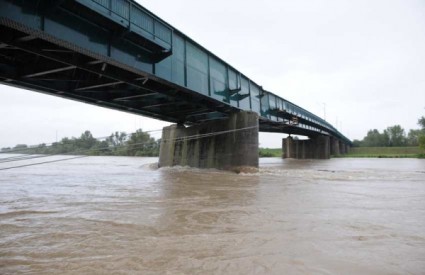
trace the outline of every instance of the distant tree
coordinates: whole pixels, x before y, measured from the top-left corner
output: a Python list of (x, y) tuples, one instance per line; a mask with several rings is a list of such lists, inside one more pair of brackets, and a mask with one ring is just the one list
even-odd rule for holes
[(127, 134), (124, 132), (114, 132), (116, 133), (112, 133), (106, 140), (106, 141), (110, 148), (110, 151), (115, 155), (125, 155), (125, 147), (127, 138)]
[(420, 136), (418, 138), (418, 143), (421, 149), (425, 150), (425, 118), (423, 115), (418, 121), (418, 123), (421, 127), (422, 132)]
[(355, 139), (357, 140), (353, 140), (353, 147), (358, 147), (362, 146), (362, 141)]
[(36, 147), (32, 149), (33, 153), (40, 154), (46, 154), (48, 153), (48, 149), (45, 143), (41, 143), (43, 144), (40, 144)]
[(382, 147), (389, 146), (390, 142), (390, 136), (388, 132), (389, 131), (384, 130), (382, 134), (381, 135), (380, 139), (380, 143)]
[(25, 144), (17, 144), (13, 149), (15, 150), (26, 149), (29, 147)]
[(141, 128), (134, 133), (132, 134), (131, 135), (127, 143), (127, 154), (130, 156), (157, 156), (159, 153), (159, 143), (147, 133), (142, 131)]
[(408, 146), (418, 146), (419, 142), (419, 137), (424, 134), (425, 134), (425, 131), (421, 130), (417, 130), (411, 129), (408, 134), (407, 136), (407, 140), (406, 141)]
[(378, 147), (387, 146), (388, 142), (388, 137), (386, 133), (381, 134), (377, 129), (372, 129), (374, 130), (369, 130), (366, 136), (361, 143), (362, 146), (367, 147)]
[(103, 141), (97, 141), (95, 145), (91, 147), (90, 151), (89, 152), (90, 155), (97, 155), (95, 156), (104, 155), (112, 155), (112, 152), (110, 147), (107, 141), (105, 140)]
[(419, 138), (419, 142), (417, 143), (419, 143), (419, 147), (424, 150), (425, 150), (425, 135), (421, 135)]
[(423, 131), (424, 129), (425, 131), (425, 118), (423, 115), (418, 121), (418, 125), (420, 125)]
[(61, 145), (61, 143), (59, 142), (54, 142), (49, 148), (49, 153), (54, 154), (55, 154), (59, 153)]
[(66, 137), (61, 140), (58, 147), (57, 148), (56, 154), (71, 153), (80, 153), (80, 149), (79, 151), (75, 143), (75, 138), (70, 138)]
[(83, 134), (81, 134), (80, 138), (74, 140), (75, 142), (76, 148), (81, 149), (89, 149), (96, 145), (97, 139), (94, 138), (90, 131), (86, 130)]
[(2, 148), (1, 152), (17, 151), (25, 153), (44, 154), (67, 154), (90, 155), (118, 155), (141, 156), (158, 156), (159, 154), (160, 140), (156, 140), (140, 129), (130, 136), (129, 136), (124, 132), (117, 132), (113, 133), (103, 141), (100, 141), (93, 137), (90, 131), (85, 131), (79, 138), (71, 137), (73, 138), (64, 137), (60, 142), (56, 142), (49, 146), (43, 143), (37, 146), (28, 147), (26, 144), (17, 144), (13, 149), (9, 148)]
[(18, 144), (11, 150), (17, 153), (27, 153), (28, 147), (26, 144)]
[(12, 150), (10, 147), (3, 147), (5, 148), (1, 148), (1, 152), (8, 152)]
[(388, 141), (389, 141), (388, 145), (391, 146), (395, 147), (400, 146), (404, 146), (406, 145), (406, 141), (405, 132), (403, 128), (399, 125), (393, 125), (395, 126), (388, 127), (384, 132), (388, 137)]

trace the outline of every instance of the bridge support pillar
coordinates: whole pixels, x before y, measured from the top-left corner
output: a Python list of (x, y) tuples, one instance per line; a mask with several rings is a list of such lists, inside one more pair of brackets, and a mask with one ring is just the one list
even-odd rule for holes
[(313, 137), (308, 140), (295, 140), (291, 137), (282, 140), (282, 144), (283, 154), (283, 158), (306, 159), (330, 159), (330, 137), (321, 135), (319, 136)]
[(223, 120), (213, 121), (189, 127), (178, 125), (173, 125), (163, 128), (159, 160), (159, 167), (174, 166), (187, 166), (201, 168), (213, 168), (227, 170), (240, 171), (245, 170), (250, 167), (258, 168), (258, 135), (259, 129), (258, 114), (251, 112), (238, 112), (230, 115), (229, 119)]
[(297, 158), (298, 147), (296, 146), (298, 145), (297, 140), (294, 140), (290, 135), (289, 137), (282, 139), (282, 158)]
[(333, 156), (337, 156), (341, 154), (340, 143), (340, 142), (337, 138), (333, 137), (330, 137), (330, 142), (331, 150), (330, 154)]
[(341, 154), (347, 154), (348, 152), (348, 145), (345, 143), (341, 141), (339, 141), (340, 151)]

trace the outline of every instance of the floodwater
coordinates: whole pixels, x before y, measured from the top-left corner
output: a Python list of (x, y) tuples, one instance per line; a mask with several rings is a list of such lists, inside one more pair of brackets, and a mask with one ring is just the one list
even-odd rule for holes
[[(11, 170), (0, 171), (0, 274), (330, 274), (425, 274), (425, 160), (407, 159), (334, 159), (326, 161), (306, 161), (271, 159), (262, 159), (260, 171), (254, 174), (235, 174), (221, 171), (184, 168), (155, 169), (156, 158), (91, 157)], [(0, 163), (0, 168), (19, 163)]]

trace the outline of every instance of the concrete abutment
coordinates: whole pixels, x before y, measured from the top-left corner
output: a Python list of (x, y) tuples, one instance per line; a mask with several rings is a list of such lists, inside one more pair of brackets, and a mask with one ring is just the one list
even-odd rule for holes
[(159, 161), (159, 167), (176, 166), (187, 166), (201, 168), (212, 168), (238, 171), (251, 168), (258, 168), (258, 139), (259, 125), (258, 114), (251, 112), (238, 112), (230, 115), (229, 119), (209, 122), (189, 127), (181, 125), (173, 125), (163, 128)]

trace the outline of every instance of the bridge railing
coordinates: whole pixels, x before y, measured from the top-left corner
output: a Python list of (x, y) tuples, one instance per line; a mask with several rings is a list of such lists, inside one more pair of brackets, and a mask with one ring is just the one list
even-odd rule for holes
[(289, 121), (291, 117), (296, 118), (298, 122), (299, 120), (304, 121), (304, 123), (300, 123), (299, 127), (320, 132), (325, 132), (336, 136), (348, 142), (350, 141), (341, 134), (338, 130), (325, 120), (293, 103), (286, 100), (272, 93), (267, 91), (263, 91), (261, 98), (261, 116), (269, 119), (273, 121), (285, 121), (285, 119)]

